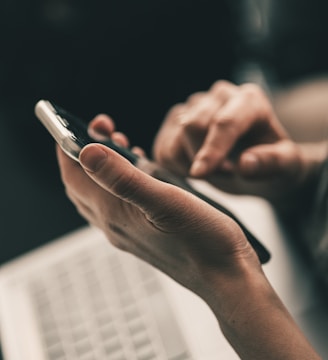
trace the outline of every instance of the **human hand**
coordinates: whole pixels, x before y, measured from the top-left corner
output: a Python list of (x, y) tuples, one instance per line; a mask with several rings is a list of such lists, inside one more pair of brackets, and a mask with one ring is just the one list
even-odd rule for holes
[(229, 192), (251, 194), (263, 196), (271, 200), (277, 196), (282, 197), (293, 188), (305, 180), (307, 172), (307, 165), (302, 152), (298, 145), (291, 141), (276, 116), (269, 101), (260, 88), (252, 84), (237, 86), (225, 81), (219, 81), (213, 85), (208, 92), (194, 94), (183, 104), (176, 105), (169, 113), (155, 140), (154, 147), (154, 156), (157, 162), (172, 170), (181, 174), (207, 179), (215, 185)]
[[(290, 359), (310, 358), (317, 359), (312, 348), (307, 343), (263, 274), (258, 258), (239, 227), (233, 220), (191, 194), (175, 186), (160, 181), (139, 170), (113, 150), (101, 144), (89, 144), (80, 152), (80, 164), (71, 159), (57, 145), (57, 154), (62, 177), (67, 194), (81, 214), (91, 223), (102, 229), (112, 243), (119, 248), (135, 255), (156, 267), (203, 298), (214, 312), (223, 332), (241, 358), (268, 359), (275, 359), (279, 356)], [(92, 122), (90, 132), (98, 139), (109, 136), (121, 145), (128, 146), (128, 139), (122, 134), (115, 132), (113, 121), (101, 115)], [(290, 347), (291, 338), (296, 347)], [(268, 332), (274, 335), (268, 340)], [(135, 150), (142, 156), (142, 150)], [(282, 327), (284, 331), (283, 337), (281, 333)]]
[[(208, 295), (214, 277), (218, 277), (225, 283), (229, 277), (243, 274), (245, 261), (256, 271), (261, 271), (258, 259), (239, 227), (235, 222), (206, 203), (178, 187), (159, 181), (136, 168), (114, 151), (100, 144), (92, 144), (85, 147), (80, 154), (80, 161), (82, 166), (69, 158), (58, 147), (58, 158), (63, 181), (68, 195), (79, 211), (89, 222), (102, 229), (112, 243), (121, 249), (132, 253), (150, 263), (204, 298)], [(107, 135), (113, 130), (111, 121), (95, 121), (91, 133), (96, 129)], [(121, 144), (128, 142), (124, 135), (114, 132), (110, 136)]]

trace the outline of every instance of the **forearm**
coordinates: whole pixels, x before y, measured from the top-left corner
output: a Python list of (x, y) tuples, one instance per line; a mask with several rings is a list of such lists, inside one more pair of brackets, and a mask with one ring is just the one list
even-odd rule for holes
[(320, 359), (319, 355), (315, 352), (302, 333), (268, 282), (263, 273), (259, 272), (256, 274), (252, 274), (236, 281), (235, 285), (226, 287), (217, 291), (217, 302), (210, 305), (218, 320), (221, 328), (227, 339), (242, 359), (263, 360), (293, 359), (298, 360), (309, 360)]

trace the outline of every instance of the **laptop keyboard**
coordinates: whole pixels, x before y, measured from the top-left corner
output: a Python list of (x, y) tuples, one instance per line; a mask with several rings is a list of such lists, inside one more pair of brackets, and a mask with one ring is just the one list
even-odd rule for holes
[(28, 285), (32, 304), (42, 336), (45, 358), (49, 360), (100, 360), (104, 359), (117, 360), (186, 360), (191, 358), (169, 303), (163, 290), (156, 271), (148, 265), (129, 255), (106, 250), (107, 246), (95, 245), (73, 256), (69, 256), (33, 277)]

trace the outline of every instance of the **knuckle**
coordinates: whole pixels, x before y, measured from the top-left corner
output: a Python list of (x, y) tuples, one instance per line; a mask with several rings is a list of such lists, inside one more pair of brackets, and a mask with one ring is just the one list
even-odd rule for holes
[(180, 121), (180, 129), (178, 129), (178, 133), (180, 131), (182, 137), (185, 134), (194, 134), (198, 132), (198, 131), (203, 132), (208, 126), (210, 122), (213, 115), (217, 109), (218, 105), (217, 104), (217, 100), (212, 96), (208, 94), (198, 101), (198, 103), (193, 106), (187, 114), (184, 121)]
[(182, 103), (178, 103), (171, 107), (171, 109), (169, 111), (168, 115), (173, 116), (173, 115), (176, 116), (180, 115), (181, 113), (185, 111), (185, 105)]
[(179, 103), (170, 108), (170, 109), (166, 115), (165, 118), (165, 122), (171, 124), (175, 124), (180, 122), (183, 117), (187, 114), (187, 107), (186, 105), (182, 103)]
[(197, 103), (201, 100), (206, 96), (206, 92), (197, 92), (193, 94), (188, 97), (186, 102), (190, 105), (193, 105)]
[(218, 115), (213, 118), (213, 120), (211, 126), (215, 127), (217, 133), (223, 133), (229, 136), (235, 137), (238, 133), (238, 126), (236, 122), (236, 119), (232, 116), (226, 115), (220, 116), (222, 115)]
[(218, 96), (222, 95), (226, 95), (229, 90), (234, 86), (231, 82), (224, 80), (218, 80), (211, 86), (210, 91), (214, 93)]

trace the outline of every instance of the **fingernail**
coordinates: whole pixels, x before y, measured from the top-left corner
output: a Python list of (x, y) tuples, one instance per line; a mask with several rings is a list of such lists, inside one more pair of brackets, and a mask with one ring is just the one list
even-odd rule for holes
[(196, 160), (192, 165), (190, 171), (190, 175), (193, 176), (197, 177), (204, 175), (207, 169), (207, 165), (205, 161), (201, 160)]
[(81, 153), (80, 154), (80, 162), (84, 169), (85, 168), (87, 171), (92, 172), (97, 172), (103, 165), (106, 160), (108, 155), (107, 154), (101, 147), (97, 146), (90, 146), (88, 147), (83, 149)]
[(249, 153), (247, 153), (243, 155), (242, 160), (243, 167), (245, 172), (249, 173), (247, 174), (252, 174), (258, 171), (260, 165), (258, 157), (256, 155)]

